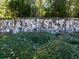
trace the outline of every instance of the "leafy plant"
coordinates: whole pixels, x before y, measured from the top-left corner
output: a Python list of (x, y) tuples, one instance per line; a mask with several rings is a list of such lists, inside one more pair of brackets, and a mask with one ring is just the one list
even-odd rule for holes
[(39, 48), (38, 48), (34, 57), (32, 58), (35, 59), (79, 59), (79, 55), (77, 50), (76, 52), (76, 48), (72, 45), (62, 41), (56, 40), (52, 41), (50, 41)]

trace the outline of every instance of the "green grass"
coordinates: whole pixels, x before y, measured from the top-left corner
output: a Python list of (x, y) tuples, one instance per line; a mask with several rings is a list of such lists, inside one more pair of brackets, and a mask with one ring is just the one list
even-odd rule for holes
[[(65, 33), (51, 34), (50, 33), (40, 32), (36, 33), (38, 32), (30, 32), (26, 33), (18, 33), (14, 34), (8, 33), (1, 33), (0, 36), (0, 59), (9, 59), (7, 58), (13, 59), (17, 59), (15, 58), (22, 59), (31, 59), (35, 57), (37, 55), (35, 55), (39, 48), (43, 48), (43, 44), (44, 46), (46, 43), (48, 47), (49, 46), (48, 48), (51, 48), (53, 45), (50, 47), (50, 45), (49, 41), (50, 42), (51, 41), (55, 41), (56, 42), (57, 40), (57, 43), (61, 45), (58, 45), (58, 47), (62, 47), (57, 49), (62, 49), (63, 52), (63, 49), (63, 45), (66, 45), (66, 42), (67, 44), (68, 45), (64, 47), (64, 48), (68, 48), (67, 50), (67, 52), (69, 48), (69, 51), (72, 51), (74, 49), (75, 52), (71, 52), (73, 53), (69, 52), (73, 55), (74, 55), (74, 53), (78, 52), (79, 44), (79, 36), (78, 35), (79, 33), (69, 33), (71, 34)], [(62, 41), (63, 43), (64, 44), (58, 43), (59, 40), (59, 42)], [(63, 54), (61, 54), (62, 52), (59, 52), (60, 53), (56, 53), (61, 55)], [(61, 57), (60, 59), (64, 57), (62, 56)], [(67, 47), (68, 46), (69, 44), (69, 47)], [(51, 49), (50, 52), (52, 51)], [(57, 56), (53, 57), (54, 58)], [(48, 58), (51, 59), (53, 58)], [(48, 43), (49, 43), (48, 45), (47, 43)], [(44, 49), (46, 49), (45, 47)], [(37, 59), (39, 59), (38, 57)], [(70, 59), (70, 56), (69, 57)]]

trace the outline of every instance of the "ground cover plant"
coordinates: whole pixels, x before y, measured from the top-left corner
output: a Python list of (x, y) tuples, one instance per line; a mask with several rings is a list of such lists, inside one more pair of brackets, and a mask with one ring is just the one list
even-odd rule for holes
[[(79, 39), (78, 35), (79, 33), (69, 33), (71, 34), (65, 33), (61, 33), (53, 34), (42, 32), (37, 32), (39, 33), (35, 32), (29, 32), (27, 33), (18, 33), (14, 34), (8, 33), (4, 33), (0, 34), (0, 58), (3, 59), (36, 59), (34, 58), (39, 59), (46, 59), (46, 55), (47, 57), (47, 59), (51, 59), (55, 58), (62, 59), (60, 58), (69, 59), (67, 58), (72, 59), (79, 59), (78, 49), (79, 43)], [(59, 49), (55, 51), (54, 50), (55, 56), (52, 54), (51, 54), (53, 50), (51, 49)], [(56, 46), (55, 45), (54, 47), (55, 43), (59, 44)], [(46, 47), (46, 48), (44, 47), (45, 45)], [(66, 56), (65, 54), (66, 52)], [(46, 53), (48, 54), (45, 54)]]
[(72, 45), (62, 41), (58, 40), (53, 40), (55, 41), (50, 41), (45, 44), (38, 49), (37, 50), (36, 55), (32, 58), (35, 59), (78, 59), (79, 57), (79, 56), (74, 46), (72, 46)]

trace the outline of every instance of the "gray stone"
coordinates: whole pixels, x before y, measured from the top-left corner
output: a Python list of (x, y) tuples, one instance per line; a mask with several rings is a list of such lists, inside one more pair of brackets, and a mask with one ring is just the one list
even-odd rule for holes
[(41, 31), (53, 33), (60, 32), (70, 32), (68, 33), (73, 32), (79, 32), (79, 18), (49, 18), (51, 19), (47, 18), (49, 19), (45, 18), (24, 18), (26, 19), (22, 18), (18, 18), (14, 19), (0, 19), (0, 32), (9, 32), (13, 33), (22, 32), (43, 32)]

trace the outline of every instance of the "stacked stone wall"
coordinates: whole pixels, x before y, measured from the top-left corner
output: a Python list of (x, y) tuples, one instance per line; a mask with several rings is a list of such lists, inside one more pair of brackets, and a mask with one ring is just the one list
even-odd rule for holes
[(70, 32), (68, 33), (73, 32), (79, 32), (79, 18), (15, 18), (11, 19), (0, 19), (0, 32), (11, 32), (15, 33), (20, 32), (43, 32), (41, 31), (53, 33), (60, 32)]

